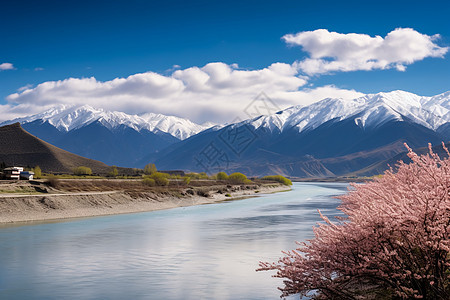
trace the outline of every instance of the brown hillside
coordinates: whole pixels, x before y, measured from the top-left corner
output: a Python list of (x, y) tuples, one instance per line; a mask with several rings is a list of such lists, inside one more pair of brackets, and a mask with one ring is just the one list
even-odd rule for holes
[(25, 166), (29, 166), (33, 167), (38, 165), (44, 172), (61, 173), (72, 173), (73, 168), (80, 166), (86, 166), (91, 168), (94, 173), (106, 173), (110, 170), (107, 165), (99, 161), (85, 158), (74, 154), (56, 147), (30, 134), (23, 129), (19, 123), (0, 127), (0, 162), (4, 162), (8, 165)]

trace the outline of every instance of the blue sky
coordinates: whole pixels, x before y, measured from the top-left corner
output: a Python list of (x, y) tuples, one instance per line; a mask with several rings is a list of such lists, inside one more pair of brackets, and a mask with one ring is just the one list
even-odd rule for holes
[[(274, 63), (292, 64), (309, 58), (318, 51), (314, 46), (309, 54), (304, 44), (287, 43), (283, 36), (321, 29), (342, 34), (354, 33), (383, 38), (397, 28), (410, 28), (424, 36), (439, 34), (432, 42), (443, 51), (404, 64), (405, 70), (393, 66), (398, 62), (368, 70), (345, 70), (340, 67), (326, 71), (307, 73), (305, 67), (292, 76), (305, 79), (304, 83), (277, 83), (281, 94), (283, 88), (290, 92), (297, 85), (299, 90), (320, 88), (325, 86), (362, 93), (372, 93), (400, 89), (426, 96), (434, 95), (450, 90), (450, 59), (443, 49), (450, 46), (450, 4), (446, 1), (378, 1), (374, 2), (358, 1), (176, 1), (146, 1), (140, 0), (110, 1), (16, 1), (2, 2), (0, 24), (0, 65), (7, 62), (0, 74), (0, 112), (4, 118), (34, 113), (44, 108), (60, 103), (54, 89), (34, 90), (39, 84), (71, 78), (95, 78), (97, 84), (150, 71), (171, 78), (175, 69), (182, 70), (196, 67), (201, 68), (210, 63), (219, 62), (240, 70), (262, 70)], [(174, 100), (174, 94), (166, 99), (162, 91), (156, 92), (159, 97), (141, 98), (129, 108), (129, 113), (139, 113), (152, 111), (183, 116), (199, 121), (207, 121), (202, 115), (208, 112), (202, 106), (214, 106), (214, 103), (198, 103), (197, 112), (183, 114), (182, 104)], [(96, 90), (92, 87), (84, 103), (125, 111), (123, 102), (128, 101), (123, 95), (96, 102)], [(251, 97), (258, 90), (249, 90), (244, 93), (233, 90), (228, 97)], [(293, 95), (280, 97), (280, 106), (294, 104)], [(22, 92), (27, 88), (32, 91), (27, 96), (7, 97), (12, 94)], [(278, 90), (269, 89), (274, 98), (278, 99)], [(222, 121), (224, 113), (211, 113)], [(183, 95), (186, 105), (192, 102), (189, 97)], [(74, 94), (72, 85), (67, 89), (67, 94)], [(83, 100), (67, 98), (64, 103)], [(108, 107), (107, 102), (122, 102)], [(152, 94), (152, 85), (144, 92)], [(127, 93), (122, 86), (117, 93)], [(260, 84), (261, 90), (266, 92), (264, 84)], [(326, 63), (329, 58), (320, 58)]]

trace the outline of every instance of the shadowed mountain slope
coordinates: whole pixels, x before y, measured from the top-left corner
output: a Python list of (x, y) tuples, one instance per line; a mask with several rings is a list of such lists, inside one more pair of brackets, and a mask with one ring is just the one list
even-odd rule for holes
[[(408, 151), (405, 151), (398, 154), (391, 158), (381, 161), (375, 163), (367, 167), (357, 171), (349, 175), (360, 176), (370, 176), (374, 175), (381, 174), (390, 167), (395, 169), (398, 162), (402, 161), (410, 164), (411, 160), (408, 156)], [(447, 157), (447, 153), (442, 146), (442, 144), (438, 144), (432, 147), (433, 152), (437, 154), (442, 158)], [(429, 154), (429, 147), (422, 147), (420, 148), (413, 149), (414, 152), (420, 155)], [(445, 146), (448, 149), (450, 149), (450, 143), (446, 143)]]
[[(287, 129), (282, 132), (276, 131), (272, 132), (264, 128), (255, 128), (245, 124), (235, 130), (232, 125), (216, 130), (208, 130), (172, 146), (167, 149), (156, 159), (156, 163), (160, 168), (169, 169), (176, 167), (197, 172), (204, 171), (212, 173), (222, 170), (233, 172), (239, 171), (252, 176), (261, 176), (275, 173), (287, 176), (304, 177), (319, 177), (342, 176), (368, 167), (373, 164), (390, 158), (406, 150), (402, 143), (407, 142), (411, 147), (416, 148), (426, 146), (429, 141), (435, 145), (444, 140), (442, 136), (430, 129), (407, 120), (401, 121), (390, 121), (374, 128), (363, 128), (357, 125), (353, 118), (340, 121), (333, 119), (311, 130), (300, 132), (293, 129)], [(222, 138), (240, 131), (244, 133), (244, 128), (248, 138), (248, 147), (238, 153), (232, 151), (235, 144), (228, 143)], [(222, 153), (228, 160), (220, 165), (219, 158)], [(380, 165), (377, 171), (383, 170)]]
[(108, 173), (109, 167), (105, 164), (95, 160), (85, 158), (66, 151), (56, 147), (32, 135), (23, 129), (19, 123), (0, 127), (0, 162), (5, 162), (6, 165), (28, 166), (32, 167), (39, 166), (44, 172), (63, 173), (72, 173), (73, 168), (80, 166), (86, 166), (91, 168), (94, 173)]

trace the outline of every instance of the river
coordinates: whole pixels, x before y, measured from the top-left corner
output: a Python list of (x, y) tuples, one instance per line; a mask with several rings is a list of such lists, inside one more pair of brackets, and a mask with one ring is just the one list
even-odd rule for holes
[(77, 219), (48, 223), (38, 223), (23, 225), (7, 225), (0, 227), (0, 299), (279, 299), (280, 293), (277, 289), (282, 280), (270, 277), (274, 272), (255, 272), (259, 261), (275, 261), (282, 255), (281, 251), (296, 248), (295, 241), (303, 241), (313, 236), (312, 228), (320, 219), (316, 209), (331, 217), (340, 214), (336, 209), (340, 201), (332, 197), (346, 192), (347, 184), (335, 183), (294, 183), (292, 191), (265, 195), (248, 199), (144, 213)]

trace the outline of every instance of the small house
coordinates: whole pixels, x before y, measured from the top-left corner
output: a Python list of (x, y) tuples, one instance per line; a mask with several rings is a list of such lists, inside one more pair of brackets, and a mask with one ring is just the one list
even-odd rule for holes
[(21, 172), (23, 172), (23, 167), (8, 167), (3, 170), (3, 174), (5, 178), (5, 179), (14, 180), (19, 180)]

